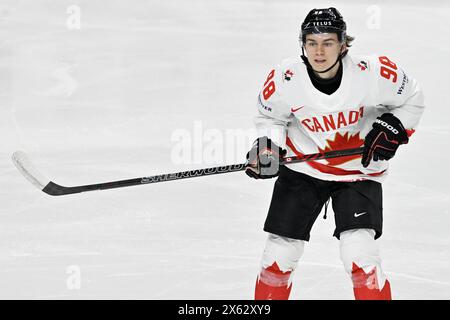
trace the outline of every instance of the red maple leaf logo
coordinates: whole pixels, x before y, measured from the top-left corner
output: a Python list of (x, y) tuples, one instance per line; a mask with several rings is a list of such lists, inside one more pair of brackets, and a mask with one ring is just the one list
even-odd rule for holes
[(367, 273), (353, 261), (352, 266), (352, 279), (354, 290), (355, 300), (392, 300), (390, 285), (389, 281), (386, 279), (382, 289), (380, 287), (377, 276), (377, 267), (375, 266), (372, 270)]
[(284, 76), (285, 80), (290, 81), (294, 74), (289, 68), (284, 74)]
[[(322, 152), (327, 152), (336, 150), (340, 150), (360, 147), (364, 145), (364, 139), (360, 139), (359, 132), (352, 136), (349, 135), (349, 131), (342, 135), (338, 132), (335, 136), (334, 140), (327, 140), (327, 146), (323, 149), (319, 148), (319, 152), (324, 153)], [(353, 155), (349, 156), (346, 156), (335, 158), (328, 159), (326, 160), (330, 166), (337, 166), (355, 159), (361, 157), (361, 155)]]

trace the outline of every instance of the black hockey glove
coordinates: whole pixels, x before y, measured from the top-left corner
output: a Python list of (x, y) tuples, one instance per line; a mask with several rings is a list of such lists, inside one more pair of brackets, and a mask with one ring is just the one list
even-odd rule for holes
[(391, 113), (385, 113), (376, 119), (372, 126), (372, 129), (365, 138), (364, 149), (362, 157), (362, 165), (366, 167), (370, 164), (371, 158), (375, 161), (382, 160), (389, 160), (394, 156), (399, 145), (408, 143), (408, 136), (406, 131), (400, 120)]
[(279, 169), (280, 161), (286, 153), (286, 150), (284, 150), (279, 147), (267, 137), (261, 137), (256, 139), (251, 149), (247, 154), (247, 160), (246, 164), (245, 169), (246, 174), (251, 177), (257, 179), (264, 179), (276, 177), (279, 173)]

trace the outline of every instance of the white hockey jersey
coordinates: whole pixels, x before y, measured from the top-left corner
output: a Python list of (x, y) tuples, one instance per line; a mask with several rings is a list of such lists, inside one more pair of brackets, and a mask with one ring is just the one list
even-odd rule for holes
[[(255, 118), (255, 124), (259, 137), (268, 136), (279, 146), (287, 150), (287, 156), (291, 156), (360, 147), (364, 146), (364, 138), (371, 129), (375, 119), (383, 113), (390, 112), (400, 119), (410, 136), (414, 131), (424, 110), (424, 99), (422, 91), (415, 79), (408, 76), (403, 70), (385, 56), (354, 56), (346, 55), (343, 59), (343, 73), (340, 87), (331, 95), (324, 94), (314, 87), (308, 75), (307, 70), (300, 57), (287, 59), (270, 72), (259, 95), (257, 104), (258, 114)], [(369, 179), (381, 182), (388, 172), (388, 161), (372, 161), (367, 168), (362, 167), (360, 155), (286, 165), (291, 169), (323, 180), (342, 181), (353, 181)]]

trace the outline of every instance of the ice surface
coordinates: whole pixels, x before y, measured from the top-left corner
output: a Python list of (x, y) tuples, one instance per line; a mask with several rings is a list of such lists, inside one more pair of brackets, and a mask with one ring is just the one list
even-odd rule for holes
[[(262, 229), (274, 181), (254, 181), (239, 173), (61, 197), (51, 197), (39, 191), (21, 176), (10, 160), (14, 150), (26, 150), (40, 170), (60, 184), (69, 185), (93, 183), (217, 165), (207, 159), (181, 164), (173, 162), (173, 132), (208, 132), (213, 136), (230, 132), (251, 130), (256, 95), (271, 66), (284, 58), (298, 53), (298, 28), (306, 12), (314, 7), (334, 5), (342, 12), (356, 41), (350, 52), (357, 54), (383, 53), (389, 56), (419, 80), (425, 91), (427, 108), (420, 126), (410, 144), (402, 148), (391, 164), (391, 174), (384, 185), (384, 234), (380, 241), (384, 266), (396, 299), (450, 299), (450, 178), (448, 144), (450, 138), (448, 93), (450, 9), (447, 1), (378, 1), (377, 8), (364, 1), (166, 1), (75, 1), (80, 11), (80, 29), (67, 29), (74, 1), (23, 1), (3, 0), (0, 4), (0, 226), (0, 298), (118, 299), (252, 299), (255, 280), (266, 235)], [(338, 241), (331, 236), (334, 228), (333, 216), (326, 220), (318, 219), (294, 278), (292, 299), (352, 299), (351, 285), (339, 259)], [(380, 29), (370, 29), (366, 23), (375, 10), (380, 10)], [(241, 162), (246, 153), (231, 149), (231, 157), (222, 163)]]

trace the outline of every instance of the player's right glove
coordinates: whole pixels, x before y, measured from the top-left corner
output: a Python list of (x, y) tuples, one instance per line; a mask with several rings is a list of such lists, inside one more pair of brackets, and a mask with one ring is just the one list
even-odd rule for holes
[(256, 139), (251, 149), (247, 154), (247, 159), (245, 169), (246, 174), (251, 177), (257, 179), (263, 179), (272, 178), (278, 176), (280, 163), (287, 151), (279, 147), (267, 137), (261, 137)]
[(364, 149), (362, 157), (362, 165), (366, 167), (370, 164), (371, 158), (375, 161), (382, 160), (390, 160), (395, 154), (400, 144), (407, 144), (409, 139), (406, 131), (400, 120), (391, 113), (385, 113), (376, 119), (372, 126), (372, 130), (366, 135), (365, 140)]

